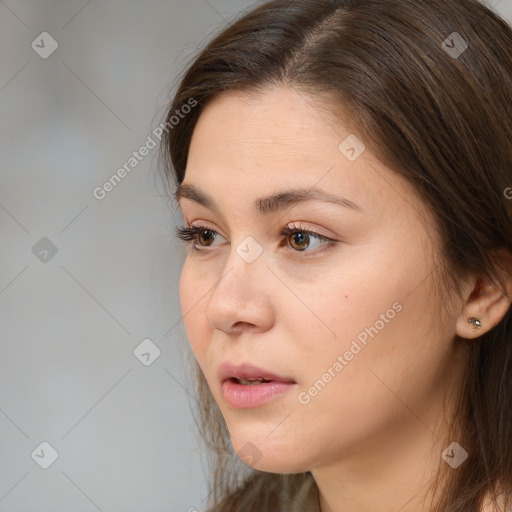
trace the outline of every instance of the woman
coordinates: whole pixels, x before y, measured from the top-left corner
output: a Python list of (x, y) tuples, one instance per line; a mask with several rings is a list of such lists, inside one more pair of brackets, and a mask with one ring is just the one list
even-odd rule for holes
[(178, 236), (189, 244), (179, 287), (184, 325), (197, 362), (197, 388), (202, 432), (214, 456), (209, 511), (449, 512), (508, 511), (512, 506), (512, 331), (510, 301), (512, 281), (512, 31), (506, 22), (475, 0), (273, 0), (246, 13), (214, 39), (190, 64), (170, 105), (161, 145), (166, 171), (187, 226), (178, 228)]

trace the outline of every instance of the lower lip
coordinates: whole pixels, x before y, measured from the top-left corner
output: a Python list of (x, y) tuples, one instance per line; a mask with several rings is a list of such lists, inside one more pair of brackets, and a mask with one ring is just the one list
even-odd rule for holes
[(252, 408), (261, 406), (269, 402), (275, 398), (289, 391), (296, 383), (274, 382), (275, 381), (253, 385), (243, 385), (228, 379), (222, 385), (223, 392), (227, 401), (232, 407), (241, 409), (246, 408)]

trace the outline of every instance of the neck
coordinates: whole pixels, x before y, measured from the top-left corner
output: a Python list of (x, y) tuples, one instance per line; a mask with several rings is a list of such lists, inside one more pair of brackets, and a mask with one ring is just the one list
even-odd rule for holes
[[(407, 405), (402, 402), (395, 417), (394, 423), (386, 425), (376, 436), (355, 446), (341, 458), (332, 463), (314, 468), (311, 472), (318, 487), (321, 512), (427, 512), (437, 509), (443, 487), (444, 472), (452, 470), (440, 456), (454, 439), (447, 440), (449, 426), (453, 420), (453, 416), (447, 418), (446, 411), (454, 411), (455, 387), (461, 376), (457, 370), (439, 387), (449, 391), (446, 396), (450, 404), (445, 403), (440, 395), (432, 398), (428, 403)], [(434, 486), (438, 475), (442, 478), (438, 486)]]
[(429, 489), (436, 475), (440, 462), (445, 463), (440, 456), (445, 447), (440, 444), (439, 437), (417, 420), (418, 425), (404, 426), (382, 436), (379, 443), (366, 444), (365, 449), (352, 454), (346, 459), (328, 467), (315, 469), (312, 473), (319, 488), (321, 512), (390, 512), (394, 511), (407, 512), (429, 512), (433, 495)]

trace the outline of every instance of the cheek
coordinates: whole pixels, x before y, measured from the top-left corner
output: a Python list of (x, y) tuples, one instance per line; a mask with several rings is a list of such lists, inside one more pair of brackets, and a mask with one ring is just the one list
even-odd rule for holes
[(344, 273), (331, 274), (315, 289), (317, 293), (308, 293), (308, 304), (315, 315), (309, 314), (295, 315), (293, 326), (294, 351), (302, 362), (301, 387), (303, 391), (311, 390), (317, 405), (324, 404), (327, 411), (342, 396), (346, 397), (340, 403), (352, 403), (357, 410), (357, 403), (367, 410), (380, 407), (386, 394), (392, 397), (391, 391), (379, 380), (379, 376), (393, 389), (402, 389), (404, 398), (409, 392), (414, 393), (414, 384), (421, 387), (423, 381), (427, 386), (442, 366), (449, 347), (446, 336), (437, 329), (433, 310), (434, 297), (430, 283), (418, 284), (426, 273), (426, 264), (418, 257), (407, 266), (394, 264), (394, 260), (389, 257), (380, 259), (380, 265), (353, 262)]
[[(330, 328), (336, 333), (336, 337), (324, 328), (324, 335), (314, 335), (310, 327), (310, 336), (295, 337), (301, 342), (301, 359), (304, 363), (303, 370), (302, 390), (310, 395), (312, 407), (330, 414), (336, 409), (340, 418), (349, 417), (356, 421), (371, 424), (380, 411), (389, 410), (389, 414), (403, 410), (402, 400), (406, 403), (413, 403), (422, 396), (426, 396), (440, 381), (448, 360), (450, 345), (447, 333), (443, 333), (437, 328), (434, 316), (425, 305), (433, 301), (433, 296), (427, 286), (420, 287), (410, 294), (413, 280), (403, 279), (390, 286), (374, 287), (367, 278), (351, 288), (346, 282), (345, 291), (340, 294), (338, 284), (326, 290), (325, 295), (317, 304)], [(367, 411), (373, 411), (372, 415), (367, 415)]]
[(207, 288), (203, 289), (201, 285), (201, 278), (196, 275), (188, 264), (186, 260), (182, 270), (179, 282), (179, 296), (184, 327), (188, 341), (200, 365), (202, 366), (203, 360), (203, 356), (206, 351), (206, 346), (208, 338), (204, 330), (209, 326), (205, 321), (205, 311), (207, 298), (205, 295)]
[[(315, 371), (317, 379), (336, 359), (338, 355), (343, 355), (353, 347), (353, 341), (357, 341), (362, 348), (372, 339), (376, 328), (379, 333), (385, 333), (398, 317), (403, 316), (403, 304), (404, 290), (409, 291), (409, 283), (400, 283), (398, 279), (388, 272), (388, 282), (384, 283), (378, 279), (382, 266), (376, 269), (374, 265), (354, 262), (326, 274), (312, 286), (310, 285), (299, 292), (299, 296), (307, 298), (307, 310), (299, 301), (289, 310), (293, 317), (286, 317), (293, 332), (294, 352), (299, 354), (308, 364), (306, 373), (310, 379)], [(355, 345), (354, 352), (359, 349)]]

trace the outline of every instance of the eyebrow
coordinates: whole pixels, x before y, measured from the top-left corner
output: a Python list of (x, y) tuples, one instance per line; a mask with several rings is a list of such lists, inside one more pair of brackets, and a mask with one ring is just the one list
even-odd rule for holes
[[(315, 201), (329, 202), (359, 212), (365, 211), (359, 205), (345, 198), (334, 195), (326, 191), (316, 188), (308, 189), (301, 188), (297, 189), (290, 189), (275, 193), (266, 197), (256, 199), (253, 203), (253, 210), (258, 213), (264, 215), (288, 208), (296, 204), (300, 204)], [(220, 216), (219, 208), (213, 199), (192, 184), (178, 184), (174, 197), (177, 202), (184, 198), (191, 200), (209, 209), (213, 212)]]

